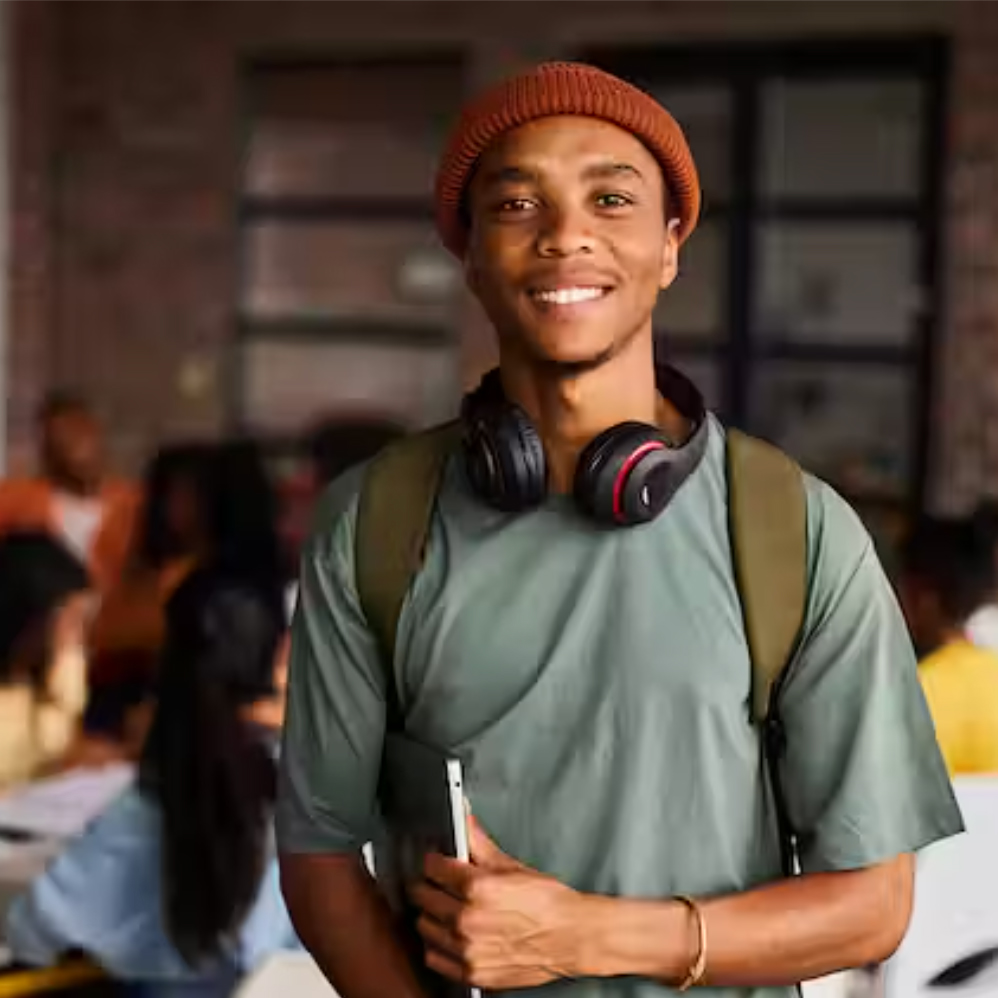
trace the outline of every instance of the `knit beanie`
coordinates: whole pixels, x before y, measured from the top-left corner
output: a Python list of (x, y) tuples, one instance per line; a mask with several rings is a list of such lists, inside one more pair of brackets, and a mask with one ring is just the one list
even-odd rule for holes
[(660, 163), (668, 195), (670, 216), (679, 218), (679, 239), (683, 242), (696, 226), (700, 205), (700, 188), (695, 164), (680, 126), (661, 104), (645, 92), (602, 70), (580, 63), (548, 62), (496, 85), (471, 102), (461, 114), (447, 144), (438, 169), (436, 184), (436, 223), (443, 245), (459, 259), (465, 254), (468, 233), (462, 208), (466, 191), (480, 157), (493, 142), (507, 132), (540, 118), (562, 115), (593, 117), (613, 124), (639, 138)]

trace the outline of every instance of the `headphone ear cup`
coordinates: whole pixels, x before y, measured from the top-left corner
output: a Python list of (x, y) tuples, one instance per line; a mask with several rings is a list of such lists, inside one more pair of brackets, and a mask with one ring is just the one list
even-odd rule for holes
[(507, 512), (518, 512), (534, 507), (544, 500), (547, 489), (547, 474), (545, 457), (540, 439), (529, 418), (517, 407), (503, 403), (497, 406), (468, 408), (465, 413), (464, 449), (466, 472), (475, 492), (492, 506)]
[(512, 476), (517, 494), (515, 509), (524, 509), (536, 506), (543, 502), (547, 495), (547, 472), (546, 459), (542, 442), (532, 422), (523, 410), (515, 406), (510, 406), (510, 422), (514, 423), (520, 446), (511, 449), (510, 454), (511, 464), (517, 465)]
[(652, 520), (665, 505), (655, 502), (655, 492), (646, 486), (644, 469), (661, 466), (663, 457), (668, 462), (669, 447), (664, 437), (655, 427), (642, 423), (628, 422), (609, 428), (591, 441), (581, 454), (576, 467), (574, 490), (577, 503), (596, 520), (607, 525), (630, 526)]

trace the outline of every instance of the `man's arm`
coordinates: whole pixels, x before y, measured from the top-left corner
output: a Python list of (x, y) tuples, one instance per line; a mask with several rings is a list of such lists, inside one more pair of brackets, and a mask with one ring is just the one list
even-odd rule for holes
[[(427, 965), (446, 976), (490, 989), (536, 986), (558, 978), (640, 976), (675, 986), (686, 978), (697, 958), (698, 938), (695, 919), (685, 904), (671, 900), (640, 900), (581, 894), (503, 854), (475, 822), (471, 822), (472, 865), (432, 856), (427, 862), (427, 882), (414, 889), (413, 898), (425, 913), (418, 926), (427, 944)], [(906, 854), (884, 864), (856, 871), (811, 874), (739, 894), (700, 901), (707, 932), (705, 983), (714, 986), (785, 986), (842, 969), (882, 961), (896, 949), (907, 927), (912, 903), (913, 861)]]
[[(906, 931), (912, 904), (913, 862), (908, 855), (865, 870), (806, 875), (740, 894), (709, 900), (701, 905), (708, 932), (706, 983), (713, 986), (763, 987), (794, 984), (840, 970), (881, 962), (894, 953)], [(638, 974), (673, 983), (683, 980), (695, 960), (697, 941), (692, 915), (683, 904), (583, 898), (592, 911), (589, 948), (600, 975)]]
[(281, 859), (282, 888), (296, 931), (334, 988), (345, 998), (425, 998), (413, 969), (393, 930), (390, 913), (360, 857), (355, 854), (334, 855), (282, 854)]
[(370, 839), (376, 826), (376, 791), (384, 740), (386, 671), (381, 664), (378, 648), (359, 607), (354, 585), (353, 522), (358, 480), (347, 475), (329, 490), (320, 503), (314, 530), (303, 554), (298, 602), (292, 631), (287, 710), (280, 764), (276, 816), (283, 892), (298, 935), (343, 998), (422, 998), (415, 972), (393, 931), (391, 916), (360, 858), (361, 845)]

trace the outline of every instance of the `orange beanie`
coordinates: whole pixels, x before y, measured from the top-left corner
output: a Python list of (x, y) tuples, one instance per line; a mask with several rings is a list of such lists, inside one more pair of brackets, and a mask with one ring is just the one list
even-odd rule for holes
[(462, 207), (465, 192), (479, 158), (500, 135), (534, 120), (556, 115), (575, 115), (597, 118), (612, 123), (638, 137), (661, 164), (670, 201), (670, 213), (679, 219), (679, 238), (684, 241), (696, 226), (700, 205), (700, 188), (695, 164), (681, 128), (672, 116), (650, 95), (606, 72), (581, 63), (549, 62), (501, 83), (479, 96), (462, 112), (441, 159), (436, 182), (436, 224), (444, 246), (457, 257), (465, 255), (467, 232)]

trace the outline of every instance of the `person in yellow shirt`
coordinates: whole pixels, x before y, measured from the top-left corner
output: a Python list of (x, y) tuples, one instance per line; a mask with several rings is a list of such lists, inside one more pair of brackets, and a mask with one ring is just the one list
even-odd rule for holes
[(992, 554), (969, 521), (925, 518), (914, 527), (902, 555), (900, 597), (919, 658), (919, 672), (925, 696), (935, 724), (938, 742), (951, 775), (998, 773), (998, 654), (970, 643), (964, 630), (967, 619), (995, 589)]

